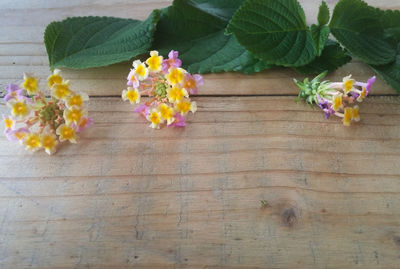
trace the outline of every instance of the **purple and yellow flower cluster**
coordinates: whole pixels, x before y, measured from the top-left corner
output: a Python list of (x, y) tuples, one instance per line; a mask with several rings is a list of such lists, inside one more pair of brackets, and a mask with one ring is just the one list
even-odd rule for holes
[(11, 115), (3, 116), (5, 127), (5, 135), (11, 141), (18, 141), (25, 146), (27, 150), (35, 151), (43, 149), (50, 155), (56, 152), (57, 146), (60, 142), (67, 141), (73, 143), (77, 143), (78, 135), (76, 134), (93, 124), (93, 120), (87, 116), (87, 111), (83, 103), (89, 99), (85, 93), (80, 93), (70, 90), (69, 81), (64, 80), (60, 74), (60, 71), (56, 69), (47, 79), (47, 88), (50, 90), (51, 98), (46, 98), (45, 94), (39, 89), (39, 79), (29, 74), (24, 74), (24, 80), (21, 85), (11, 84), (6, 87), (7, 94), (5, 95), (4, 99), (11, 110)]
[(372, 86), (376, 80), (375, 76), (371, 77), (366, 83), (357, 81), (352, 79), (351, 75), (343, 78), (343, 81), (339, 82), (320, 81), (326, 76), (327, 72), (324, 72), (312, 80), (311, 81), (307, 78), (302, 82), (295, 80), (295, 82), (301, 90), (297, 99), (303, 98), (310, 104), (316, 103), (323, 111), (326, 119), (328, 119), (333, 115), (340, 117), (345, 126), (350, 126), (352, 121), (356, 122), (360, 121), (359, 111), (359, 107), (355, 102), (362, 102), (369, 94)]
[(122, 100), (128, 101), (132, 104), (139, 104), (142, 95), (150, 96), (150, 100), (138, 106), (134, 111), (142, 115), (151, 123), (150, 127), (158, 129), (165, 124), (169, 127), (182, 127), (186, 125), (185, 116), (190, 112), (195, 113), (197, 109), (196, 102), (190, 100), (189, 94), (197, 94), (199, 86), (203, 85), (203, 79), (199, 74), (192, 75), (181, 67), (182, 63), (178, 56), (178, 51), (170, 51), (168, 59), (164, 59), (157, 51), (151, 51), (150, 56), (144, 63), (137, 59), (133, 63), (133, 67), (127, 77), (127, 89), (122, 91)]

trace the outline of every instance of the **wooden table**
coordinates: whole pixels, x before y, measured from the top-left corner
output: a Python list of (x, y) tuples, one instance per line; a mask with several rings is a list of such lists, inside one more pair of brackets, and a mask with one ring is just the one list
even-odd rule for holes
[[(400, 99), (393, 90), (379, 79), (370, 98), (361, 104), (362, 122), (349, 128), (344, 127), (338, 119), (325, 120), (321, 112), (293, 99), (298, 91), (290, 78), (300, 76), (291, 71), (278, 69), (251, 76), (233, 73), (205, 75), (206, 84), (195, 99), (200, 110), (189, 118), (189, 125), (184, 129), (152, 130), (145, 121), (133, 113), (131, 105), (122, 102), (120, 96), (130, 62), (109, 67), (79, 71), (63, 70), (75, 89), (84, 90), (91, 95), (89, 108), (96, 125), (83, 134), (79, 145), (65, 145), (52, 157), (43, 152), (31, 154), (0, 136), (0, 268), (7, 268), (244, 268), (400, 268)], [(170, 5), (168, 0), (114, 0), (28, 1), (2, 0), (0, 4), (0, 86), (20, 82), (24, 71), (33, 72), (44, 79), (49, 75), (48, 61), (42, 39), (45, 27), (49, 22), (70, 16), (93, 15), (145, 18), (152, 9)], [(330, 79), (340, 79), (349, 73), (360, 80), (365, 80), (374, 73), (365, 66), (355, 61), (330, 75)], [(399, 0), (368, 0), (371, 5), (400, 9)], [(309, 17), (315, 17), (319, 0), (303, 1), (303, 5)], [(1, 114), (8, 110), (3, 101), (0, 105)], [(261, 208), (260, 200), (265, 200), (268, 205)], [(331, 8), (336, 1), (328, 1)]]

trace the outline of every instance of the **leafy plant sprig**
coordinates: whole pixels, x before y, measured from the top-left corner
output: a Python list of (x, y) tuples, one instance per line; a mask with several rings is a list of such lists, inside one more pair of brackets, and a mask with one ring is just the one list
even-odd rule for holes
[[(339, 0), (331, 15), (327, 5), (323, 0), (319, 10), (317, 23), (307, 27), (304, 10), (297, 0), (174, 0), (172, 5), (164, 9), (154, 11), (145, 21), (108, 17), (73, 17), (60, 22), (54, 22), (48, 25), (44, 38), (51, 68), (61, 67), (84, 68), (104, 66), (131, 59), (153, 50), (158, 50), (163, 56), (171, 50), (179, 50), (185, 69), (192, 73), (222, 72), (235, 71), (250, 73), (259, 72), (277, 65), (292, 68), (303, 74), (317, 74), (326, 70), (332, 71), (349, 62), (354, 57), (367, 64), (400, 94), (400, 10), (383, 10), (372, 7), (361, 0)], [(336, 40), (330, 39), (331, 34)]]

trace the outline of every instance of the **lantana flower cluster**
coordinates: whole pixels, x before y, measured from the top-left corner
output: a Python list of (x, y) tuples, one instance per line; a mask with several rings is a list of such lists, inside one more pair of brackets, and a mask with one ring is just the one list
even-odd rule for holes
[(355, 103), (362, 102), (369, 94), (372, 86), (376, 79), (375, 75), (366, 82), (359, 82), (353, 79), (351, 75), (344, 77), (341, 82), (320, 81), (326, 76), (327, 72), (323, 72), (312, 80), (311, 81), (307, 78), (302, 82), (294, 80), (297, 85), (301, 89), (299, 94), (298, 99), (302, 98), (306, 100), (306, 102), (312, 105), (314, 103), (320, 107), (324, 113), (326, 119), (329, 119), (333, 115), (342, 118), (342, 121), (345, 126), (350, 126), (352, 122), (356, 122), (360, 121), (359, 106)]
[(181, 69), (182, 62), (178, 57), (178, 52), (173, 50), (168, 54), (169, 58), (165, 59), (156, 51), (151, 51), (150, 56), (144, 63), (137, 59), (133, 63), (133, 67), (127, 77), (127, 89), (122, 91), (122, 100), (128, 101), (132, 104), (139, 104), (142, 96), (146, 95), (150, 97), (150, 100), (136, 107), (134, 111), (145, 117), (150, 123), (150, 127), (157, 129), (165, 125), (169, 127), (184, 127), (186, 124), (185, 117), (190, 112), (195, 113), (197, 109), (196, 102), (190, 100), (189, 94), (197, 94), (199, 86), (203, 85), (203, 78), (197, 74), (192, 75), (182, 68)]
[(88, 99), (88, 95), (82, 92), (76, 92), (70, 89), (69, 82), (60, 75), (60, 70), (56, 69), (47, 79), (47, 87), (50, 92), (51, 97), (49, 98), (39, 89), (39, 79), (30, 74), (25, 73), (22, 85), (10, 84), (6, 87), (7, 94), (3, 98), (11, 110), (11, 115), (7, 116), (3, 115), (3, 119), (5, 124), (5, 134), (9, 141), (18, 141), (28, 149), (26, 150), (35, 151), (42, 149), (50, 155), (56, 152), (57, 147), (60, 142), (67, 141), (73, 143), (77, 143), (78, 138), (77, 134), (93, 124), (93, 120), (88, 116), (84, 104)]

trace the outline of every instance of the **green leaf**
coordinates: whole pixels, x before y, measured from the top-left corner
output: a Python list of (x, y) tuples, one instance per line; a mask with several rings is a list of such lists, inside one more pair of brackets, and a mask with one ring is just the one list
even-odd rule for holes
[(328, 40), (323, 51), (321, 56), (316, 58), (314, 61), (305, 66), (294, 68), (300, 73), (308, 75), (311, 74), (317, 74), (325, 71), (326, 70), (330, 72), (335, 70), (351, 61), (352, 58), (343, 50), (339, 43), (331, 40)]
[(141, 22), (136, 20), (107, 17), (74, 17), (58, 22), (53, 22), (47, 26), (44, 37), (46, 48), (49, 58), (50, 68), (63, 67), (75, 68), (77, 69), (104, 66), (128, 60), (136, 56), (147, 52), (150, 47), (153, 38), (154, 26), (158, 19), (159, 11), (155, 10), (146, 21)]
[(359, 58), (367, 64), (382, 65), (394, 61), (398, 44), (387, 38), (386, 38), (384, 29), (381, 24), (382, 14), (381, 10), (371, 7), (361, 0), (340, 0), (334, 10), (330, 24), (331, 31), (338, 41), (348, 49), (350, 53)]
[(398, 52), (396, 57), (396, 61), (387, 65), (379, 66), (371, 66), (374, 71), (379, 75), (391, 86), (400, 94), (400, 43), (399, 45)]
[(318, 18), (318, 22), (320, 26), (326, 25), (329, 22), (330, 16), (329, 8), (325, 1), (322, 1), (322, 2), (319, 8)]
[(257, 57), (271, 64), (286, 66), (302, 66), (312, 61), (315, 57), (317, 53), (315, 45), (309, 30), (306, 25), (304, 12), (297, 0), (247, 0), (237, 11), (230, 22), (227, 29), (227, 33), (233, 33), (241, 44)]
[(384, 10), (386, 11), (381, 11), (383, 12), (381, 18), (385, 33), (385, 35), (389, 38), (393, 38), (396, 42), (400, 42), (400, 11), (398, 10)]
[(325, 46), (326, 41), (327, 41), (330, 34), (330, 30), (328, 26), (321, 26), (313, 24), (310, 28), (311, 34), (315, 44), (317, 51), (317, 56), (320, 56)]
[(166, 56), (171, 49), (179, 51), (179, 57), (182, 61), (184, 66), (189, 72), (196, 73), (218, 72), (225, 71), (241, 71), (247, 73), (251, 73), (260, 71), (270, 67), (266, 63), (257, 59), (243, 47), (239, 44), (234, 36), (228, 36), (224, 35), (225, 28), (236, 9), (241, 5), (244, 0), (223, 0), (217, 1), (195, 0), (188, 1), (184, 0), (174, 0), (173, 5), (161, 11), (161, 17), (156, 30), (153, 48), (159, 50), (160, 54)]

